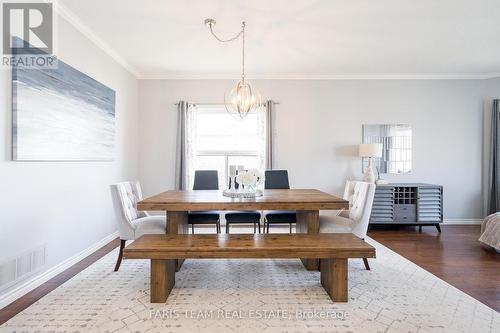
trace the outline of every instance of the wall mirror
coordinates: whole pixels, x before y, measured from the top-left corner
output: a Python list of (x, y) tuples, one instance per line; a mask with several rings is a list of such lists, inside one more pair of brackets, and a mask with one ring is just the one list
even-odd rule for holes
[[(363, 127), (363, 143), (377, 143), (382, 144), (382, 157), (373, 159), (373, 166), (375, 173), (377, 167), (380, 173), (398, 174), (403, 173), (409, 173), (412, 169), (412, 132), (411, 125), (405, 124), (365, 124)], [(368, 159), (363, 157), (363, 173), (368, 163)]]

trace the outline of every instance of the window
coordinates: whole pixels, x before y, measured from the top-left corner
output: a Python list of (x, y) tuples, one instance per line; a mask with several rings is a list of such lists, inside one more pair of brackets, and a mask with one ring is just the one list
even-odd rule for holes
[(217, 170), (219, 177), (219, 185), (221, 189), (227, 186), (227, 182), (229, 165), (242, 165), (246, 168), (257, 168), (263, 170), (265, 166), (266, 128), (265, 114), (264, 110), (251, 113), (243, 120), (238, 119), (228, 114), (223, 105), (197, 105), (193, 113), (192, 123), (190, 127), (191, 135), (191, 151), (190, 171), (188, 175), (188, 188), (192, 188), (195, 170)]

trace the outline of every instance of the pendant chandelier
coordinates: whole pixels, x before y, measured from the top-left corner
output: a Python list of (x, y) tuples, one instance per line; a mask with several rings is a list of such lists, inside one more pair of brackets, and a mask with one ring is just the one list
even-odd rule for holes
[(220, 42), (230, 42), (242, 37), (242, 65), (241, 80), (229, 91), (231, 92), (225, 94), (224, 99), (225, 107), (228, 113), (241, 119), (244, 119), (248, 114), (250, 112), (254, 111), (262, 105), (262, 99), (260, 93), (245, 79), (245, 29), (246, 25), (244, 21), (242, 22), (241, 29), (237, 35), (228, 39), (221, 39), (214, 33), (213, 28), (217, 22), (213, 19), (209, 18), (205, 19), (205, 23), (209, 28), (212, 35)]

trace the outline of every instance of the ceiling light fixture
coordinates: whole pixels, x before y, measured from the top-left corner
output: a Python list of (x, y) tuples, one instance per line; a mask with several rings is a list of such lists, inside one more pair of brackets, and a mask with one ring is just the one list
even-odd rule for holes
[(217, 22), (213, 19), (209, 18), (205, 20), (205, 25), (207, 25), (212, 35), (220, 42), (230, 42), (242, 37), (242, 68), (241, 79), (231, 91), (227, 94), (225, 94), (224, 99), (226, 109), (230, 114), (243, 119), (251, 112), (261, 106), (262, 102), (261, 96), (257, 90), (253, 88), (251, 84), (245, 79), (245, 29), (246, 25), (245, 21), (242, 22), (241, 29), (237, 35), (228, 39), (221, 39), (214, 33), (213, 28)]

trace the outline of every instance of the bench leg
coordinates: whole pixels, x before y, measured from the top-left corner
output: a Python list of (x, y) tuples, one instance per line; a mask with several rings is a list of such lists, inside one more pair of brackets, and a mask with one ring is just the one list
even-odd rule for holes
[(150, 287), (150, 299), (151, 303), (164, 303), (167, 299), (171, 291), (175, 284), (175, 266), (176, 264), (175, 259), (170, 259), (166, 260), (160, 259), (151, 259)]
[(348, 260), (345, 258), (339, 258), (337, 259), (321, 259), (320, 267), (321, 273), (321, 283), (329, 295), (331, 299), (335, 302), (348, 302)]

